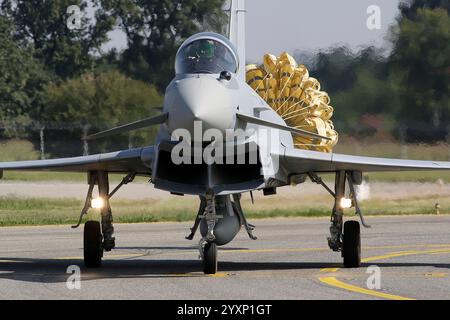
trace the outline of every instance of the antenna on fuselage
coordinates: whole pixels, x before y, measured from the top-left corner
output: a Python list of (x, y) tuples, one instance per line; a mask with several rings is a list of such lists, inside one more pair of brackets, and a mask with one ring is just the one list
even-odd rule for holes
[(237, 49), (239, 60), (238, 78), (243, 81), (245, 81), (246, 60), (245, 43), (245, 12), (246, 14), (245, 5), (245, 0), (231, 0), (230, 15), (230, 24), (229, 37), (230, 41), (234, 44)]

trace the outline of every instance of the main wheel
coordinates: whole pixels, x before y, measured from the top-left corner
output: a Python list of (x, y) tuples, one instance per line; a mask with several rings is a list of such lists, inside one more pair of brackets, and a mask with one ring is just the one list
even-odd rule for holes
[(349, 268), (355, 268), (360, 266), (361, 262), (361, 247), (360, 230), (360, 226), (359, 222), (355, 221), (348, 221), (344, 223), (343, 244), (343, 253), (344, 267)]
[(84, 226), (84, 263), (86, 267), (91, 268), (97, 268), (101, 266), (101, 261), (103, 254), (101, 227), (99, 221), (87, 221)]
[(203, 251), (203, 269), (205, 274), (215, 274), (217, 271), (217, 252), (218, 254), (217, 245), (214, 243), (209, 243), (209, 242), (205, 244)]

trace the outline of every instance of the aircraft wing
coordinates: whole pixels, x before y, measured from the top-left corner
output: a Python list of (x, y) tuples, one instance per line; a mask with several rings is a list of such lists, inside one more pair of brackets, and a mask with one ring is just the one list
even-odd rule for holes
[(298, 173), (317, 172), (334, 172), (343, 170), (350, 171), (372, 172), (391, 171), (417, 171), (440, 170), (450, 170), (450, 162), (440, 161), (428, 161), (382, 158), (357, 156), (341, 154), (320, 152), (291, 148), (286, 148), (279, 157), (280, 165), (280, 169), (284, 170), (287, 175)]
[(154, 146), (132, 149), (86, 156), (63, 158), (44, 160), (17, 161), (11, 162), (0, 162), (0, 172), (4, 170), (22, 170), (35, 171), (39, 170), (48, 171), (73, 172), (102, 171), (115, 172), (119, 173), (124, 172), (124, 173), (133, 172), (139, 174), (150, 174), (151, 170), (150, 166), (154, 155)]

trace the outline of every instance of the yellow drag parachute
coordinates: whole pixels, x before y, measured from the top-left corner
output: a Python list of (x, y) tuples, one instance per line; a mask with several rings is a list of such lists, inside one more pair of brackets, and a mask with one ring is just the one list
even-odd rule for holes
[(333, 114), (333, 108), (330, 104), (330, 99), (327, 93), (320, 90), (320, 84), (317, 79), (310, 77), (307, 68), (303, 65), (297, 65), (296, 60), (284, 51), (278, 58), (270, 54), (266, 54), (263, 59), (263, 64), (259, 66), (255, 65), (248, 65), (246, 69), (246, 81), (285, 121), (288, 126), (309, 131), (315, 133), (331, 138), (330, 141), (322, 139), (312, 138), (295, 135), (293, 137), (295, 147), (303, 149), (326, 152), (331, 152), (338, 140), (338, 134), (334, 129), (332, 121), (330, 120)]

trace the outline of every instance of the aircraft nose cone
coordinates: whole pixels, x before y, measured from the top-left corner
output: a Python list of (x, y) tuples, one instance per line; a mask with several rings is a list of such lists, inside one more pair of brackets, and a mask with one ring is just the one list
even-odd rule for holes
[[(204, 132), (209, 129), (218, 129), (224, 134), (227, 129), (233, 128), (234, 115), (234, 111), (231, 98), (227, 88), (221, 84), (218, 80), (213, 77), (190, 78), (184, 79), (176, 83), (174, 90), (170, 93), (169, 118), (168, 125), (170, 133), (177, 129), (187, 129), (191, 134), (193, 140), (198, 140), (199, 133), (203, 136)], [(201, 121), (201, 132), (194, 132), (194, 123), (197, 122), (197, 126)]]

